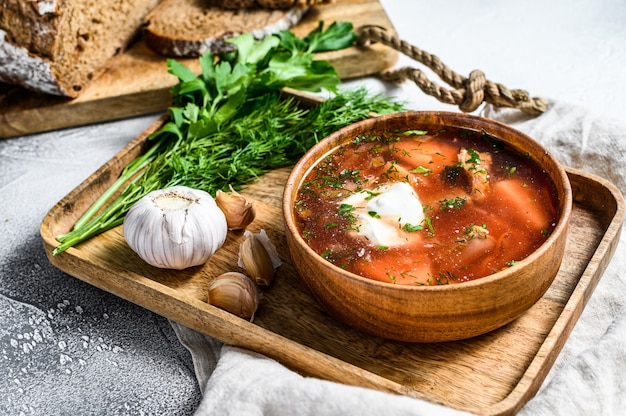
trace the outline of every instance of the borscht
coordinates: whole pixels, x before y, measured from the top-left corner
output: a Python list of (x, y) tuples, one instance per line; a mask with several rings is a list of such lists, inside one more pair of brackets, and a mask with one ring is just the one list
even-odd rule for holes
[(299, 187), (294, 208), (294, 218), (301, 236), (313, 250), (326, 260), (341, 268), (364, 277), (395, 284), (412, 285), (435, 285), (459, 283), (483, 277), (512, 266), (536, 250), (548, 237), (556, 225), (559, 214), (556, 191), (548, 175), (526, 155), (516, 151), (486, 132), (447, 127), (435, 130), (410, 130), (355, 137), (351, 142), (335, 148), (310, 169)]

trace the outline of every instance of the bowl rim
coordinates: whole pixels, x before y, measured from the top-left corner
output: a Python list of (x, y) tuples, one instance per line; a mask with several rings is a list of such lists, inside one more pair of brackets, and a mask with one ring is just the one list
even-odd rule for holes
[[(292, 168), (285, 185), (283, 197), (283, 217), (286, 227), (285, 232), (290, 234), (296, 244), (304, 248), (307, 254), (320, 263), (338, 273), (343, 277), (386, 290), (394, 290), (424, 292), (441, 292), (445, 293), (478, 286), (483, 286), (503, 280), (525, 265), (531, 263), (538, 257), (564, 233), (566, 233), (572, 211), (573, 199), (571, 184), (563, 166), (554, 155), (535, 139), (523, 132), (507, 124), (484, 117), (470, 114), (442, 111), (406, 111), (377, 116), (356, 122), (342, 128), (321, 139), (304, 154)], [(557, 180), (564, 183), (564, 195), (559, 199), (560, 213), (557, 223), (553, 231), (547, 239), (529, 255), (512, 266), (486, 276), (460, 283), (441, 285), (405, 285), (389, 283), (380, 281), (356, 274), (341, 268), (325, 260), (309, 246), (297, 230), (293, 216), (293, 203), (294, 197), (304, 178), (319, 161), (345, 143), (343, 142), (314, 158), (312, 155), (327, 147), (327, 143), (346, 130), (358, 125), (370, 124), (374, 125), (382, 120), (404, 117), (408, 116), (418, 117), (435, 116), (442, 120), (453, 120), (468, 119), (474, 122), (490, 124), (519, 136), (532, 144), (538, 149), (543, 150), (543, 157), (549, 159), (556, 169), (559, 178), (550, 176), (554, 184), (558, 188)], [(310, 159), (314, 159), (308, 169), (303, 169), (302, 165)], [(507, 141), (497, 135), (493, 134), (496, 139)], [(457, 124), (454, 126), (463, 128), (464, 126)], [(512, 149), (518, 153), (520, 149)], [(300, 180), (295, 179), (300, 175)]]

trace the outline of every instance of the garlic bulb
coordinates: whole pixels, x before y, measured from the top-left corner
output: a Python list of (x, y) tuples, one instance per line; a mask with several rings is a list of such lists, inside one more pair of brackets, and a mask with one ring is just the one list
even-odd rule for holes
[(181, 186), (176, 186), (151, 192), (142, 198), (131, 207), (124, 220), (123, 235), (129, 246), (145, 261), (151, 265), (159, 268), (182, 269), (202, 264), (208, 260), (225, 241), (227, 232), (226, 218), (210, 194), (204, 191)]
[(261, 298), (261, 296), (255, 283), (249, 277), (242, 273), (236, 272), (228, 272), (219, 276), (212, 281), (209, 287), (209, 303), (214, 306), (221, 308), (242, 318), (253, 320)]
[(269, 286), (272, 282), (274, 278), (276, 268), (282, 264), (275, 248), (264, 229), (256, 234), (246, 230), (244, 242), (241, 242), (238, 260), (238, 265), (246, 270), (255, 282), (261, 286)]
[(230, 185), (231, 192), (229, 193), (218, 190), (216, 194), (216, 202), (219, 208), (224, 212), (229, 230), (239, 230), (243, 229), (253, 221), (255, 217), (255, 211), (253, 203), (237, 192)]

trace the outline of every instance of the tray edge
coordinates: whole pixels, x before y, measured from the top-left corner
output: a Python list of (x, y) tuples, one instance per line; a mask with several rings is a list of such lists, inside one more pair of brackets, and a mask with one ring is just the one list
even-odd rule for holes
[[(566, 318), (563, 311), (544, 340), (535, 357), (542, 357), (538, 360), (533, 359), (516, 385), (507, 396), (500, 401), (488, 407), (479, 409), (459, 409), (469, 411), (484, 410), (486, 415), (498, 415), (511, 414), (522, 408), (525, 403), (536, 393), (574, 327), (587, 302), (616, 248), (624, 219), (624, 198), (615, 185), (596, 175), (566, 167), (567, 175), (584, 179), (601, 186), (614, 197), (616, 209), (607, 226), (602, 239), (596, 248), (592, 259), (600, 259), (597, 268), (592, 269), (586, 268), (563, 310), (568, 312)], [(227, 342), (235, 346), (253, 350), (276, 359), (293, 370), (342, 383), (355, 385), (408, 396), (433, 402), (433, 399), (410, 388), (329, 355), (267, 330), (253, 325), (253, 327), (260, 329), (264, 337), (268, 334), (289, 345), (294, 351), (286, 360), (277, 356), (267, 342), (261, 342), (261, 348), (252, 342), (241, 341)], [(40, 225), (40, 233), (43, 240), (46, 254), (53, 265), (68, 274), (108, 291), (107, 287), (101, 287), (79, 276), (74, 275), (63, 267), (62, 256), (54, 258), (51, 254), (54, 238), (48, 231), (50, 222), (55, 213), (68, 202), (87, 191), (92, 182), (103, 172), (111, 168), (110, 161), (103, 165), (50, 209)], [(308, 371), (302, 366), (303, 354), (322, 361), (323, 366), (342, 366), (349, 370), (349, 376), (341, 379), (321, 376), (319, 361)], [(119, 152), (116, 157), (129, 152), (141, 145), (147, 136), (161, 125), (166, 116), (164, 115)], [(199, 325), (179, 317), (176, 321), (202, 332)], [(228, 316), (220, 317), (230, 324), (240, 325), (240, 321)], [(126, 299), (159, 314), (158, 308), (146, 306), (132, 299)], [(74, 249), (70, 249), (65, 255), (70, 255)], [(173, 297), (180, 301), (179, 296)]]
[(508, 396), (498, 403), (490, 407), (488, 415), (506, 415), (516, 413), (536, 394), (570, 335), (596, 286), (617, 248), (624, 220), (625, 208), (624, 198), (618, 188), (612, 183), (599, 176), (573, 168), (564, 167), (571, 181), (576, 177), (591, 181), (605, 189), (606, 194), (612, 195), (615, 202), (615, 212), (606, 226), (603, 238), (597, 246), (589, 263), (599, 259), (598, 267), (594, 269), (588, 266), (580, 277), (569, 299), (564, 306), (563, 310), (542, 344), (535, 356), (542, 358), (532, 360), (518, 383)]

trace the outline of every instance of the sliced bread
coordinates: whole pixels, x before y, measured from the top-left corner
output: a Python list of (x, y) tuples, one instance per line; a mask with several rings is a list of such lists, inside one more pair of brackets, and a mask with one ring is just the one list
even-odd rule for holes
[(208, 51), (216, 53), (232, 50), (233, 46), (224, 40), (243, 33), (251, 33), (258, 38), (290, 28), (299, 22), (308, 9), (308, 5), (299, 5), (286, 9), (272, 9), (253, 4), (247, 4), (238, 9), (228, 9), (219, 5), (219, 0), (165, 0), (147, 16), (143, 31), (146, 45), (158, 54), (173, 57), (197, 57)]
[(137, 34), (144, 18), (161, 0), (137, 0), (129, 1), (105, 0), (3, 0), (0, 10), (0, 81), (25, 87), (36, 91), (60, 96), (77, 97), (91, 81), (103, 72), (109, 59), (124, 50)]
[(216, 0), (218, 6), (228, 9), (240, 9), (250, 7), (259, 6), (272, 9), (285, 9), (298, 6), (312, 6), (318, 4), (322, 4), (334, 2), (334, 0)]

